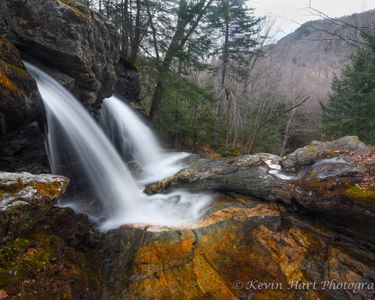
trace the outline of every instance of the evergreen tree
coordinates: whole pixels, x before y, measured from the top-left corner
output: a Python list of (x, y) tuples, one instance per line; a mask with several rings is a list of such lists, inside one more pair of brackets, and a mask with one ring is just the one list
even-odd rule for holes
[(341, 79), (335, 79), (332, 86), (333, 92), (327, 104), (322, 107), (323, 113), (323, 130), (329, 138), (334, 138), (346, 135), (356, 135), (365, 142), (375, 145), (375, 34), (364, 34), (365, 47), (357, 52), (352, 61), (352, 65), (344, 69)]
[(247, 0), (218, 0), (211, 10), (211, 22), (213, 27), (216, 28), (218, 35), (218, 40), (221, 36), (221, 44), (219, 44), (215, 52), (221, 56), (221, 86), (224, 87), (230, 61), (233, 62), (233, 66), (239, 68), (244, 65), (247, 57), (260, 42), (257, 36), (260, 27), (258, 26), (262, 19), (254, 16), (254, 9), (247, 7)]

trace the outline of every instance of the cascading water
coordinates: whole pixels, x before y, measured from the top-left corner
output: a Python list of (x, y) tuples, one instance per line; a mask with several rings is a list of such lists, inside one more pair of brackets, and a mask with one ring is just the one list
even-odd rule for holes
[(72, 170), (84, 179), (100, 204), (100, 213), (91, 211), (85, 205), (90, 199), (81, 199), (79, 206), (75, 201), (67, 204), (77, 211), (89, 214), (91, 218), (100, 223), (100, 228), (106, 230), (114, 228), (123, 224), (138, 223), (173, 226), (192, 221), (200, 217), (212, 199), (209, 195), (192, 194), (185, 192), (174, 192), (170, 194), (148, 196), (143, 193), (117, 152), (104, 133), (82, 106), (68, 91), (52, 78), (34, 66), (26, 64), (30, 73), (36, 80), (46, 108), (48, 129), (46, 142), (52, 173), (65, 175), (70, 174)]
[(140, 118), (133, 110), (117, 97), (113, 96), (104, 100), (100, 112), (100, 121), (101, 125), (114, 145), (116, 145), (124, 158), (133, 159), (142, 169), (142, 177), (139, 182), (147, 184), (161, 179), (174, 174), (185, 167), (180, 161), (189, 155), (188, 153), (174, 153), (164, 151), (150, 128), (144, 124)]
[[(52, 172), (56, 174), (64, 174), (65, 168), (65, 162), (62, 158), (66, 151), (72, 151), (70, 160), (79, 162), (79, 165), (71, 166), (81, 168), (90, 186), (98, 197), (101, 203), (101, 208), (104, 209), (104, 216), (109, 217), (128, 211), (134, 210), (138, 199), (142, 198), (142, 194), (135, 181), (120, 157), (102, 131), (91, 117), (73, 96), (56, 81), (34, 66), (27, 64), (27, 67), (30, 73), (37, 81), (38, 87), (46, 107), (48, 127), (48, 133), (47, 138), (49, 158)], [(67, 140), (73, 149), (68, 149), (55, 138), (62, 135), (56, 131), (59, 127), (63, 132), (62, 136)]]

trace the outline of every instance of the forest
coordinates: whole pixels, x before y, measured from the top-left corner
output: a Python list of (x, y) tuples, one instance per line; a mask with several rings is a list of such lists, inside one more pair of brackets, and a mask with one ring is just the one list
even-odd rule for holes
[[(362, 80), (354, 89), (353, 93), (360, 92), (362, 84), (370, 84), (362, 100), (368, 104), (360, 108), (359, 116), (352, 117), (353, 110), (333, 112), (335, 104), (340, 106), (345, 101), (354, 105), (356, 95), (351, 94), (346, 101), (342, 99), (343, 87), (338, 87), (341, 75), (337, 72), (329, 106), (331, 109), (323, 108), (323, 116), (320, 108), (312, 111), (306, 103), (315, 101), (325, 107), (328, 96), (317, 99), (299, 87), (299, 82), (294, 78), (287, 84), (288, 93), (283, 93), (274, 87), (278, 78), (271, 74), (279, 71), (274, 69), (259, 68), (257, 63), (267, 55), (265, 49), (272, 41), (272, 21), (255, 15), (254, 10), (246, 0), (224, 1), (155, 1), (151, 0), (105, 1), (81, 1), (110, 19), (116, 26), (121, 38), (122, 56), (138, 69), (141, 79), (139, 100), (143, 110), (161, 136), (173, 147), (206, 154), (227, 156), (260, 152), (271, 152), (281, 156), (311, 141), (349, 135), (358, 135), (369, 143), (374, 143), (374, 138), (362, 133), (361, 123), (372, 128), (373, 102), (373, 79), (374, 46), (373, 33), (359, 26), (354, 28), (354, 35), (333, 36), (357, 49), (359, 58), (349, 58), (357, 65), (343, 75), (349, 80), (361, 73)], [(315, 119), (315, 125), (306, 127), (307, 119)], [(359, 60), (371, 69), (360, 69)], [(341, 124), (341, 117), (348, 121), (346, 125)], [(342, 22), (340, 26), (344, 27), (349, 25)], [(321, 15), (333, 23), (329, 17)], [(365, 132), (374, 132), (370, 129)]]

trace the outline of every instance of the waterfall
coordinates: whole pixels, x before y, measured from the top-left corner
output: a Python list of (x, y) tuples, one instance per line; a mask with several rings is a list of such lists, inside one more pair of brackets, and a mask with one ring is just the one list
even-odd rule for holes
[[(70, 93), (52, 78), (32, 65), (26, 64), (30, 74), (36, 79), (39, 91), (43, 99), (46, 109), (48, 126), (47, 147), (52, 172), (56, 174), (64, 174), (66, 161), (61, 158), (67, 151), (71, 151), (69, 160), (79, 162), (79, 166), (74, 166), (81, 169), (89, 184), (90, 188), (94, 190), (99, 199), (104, 217), (109, 217), (135, 209), (135, 205), (142, 197), (141, 191), (124, 163), (103, 132), (84, 108)], [(57, 140), (57, 137), (67, 140), (72, 149), (68, 149), (64, 144)], [(57, 132), (60, 127), (63, 133)]]
[(179, 161), (189, 155), (188, 153), (168, 153), (162, 149), (156, 137), (149, 127), (144, 124), (139, 116), (126, 104), (118, 98), (114, 96), (104, 100), (100, 112), (100, 121), (101, 125), (111, 140), (113, 144), (117, 146), (124, 159), (130, 160), (131, 159), (143, 169), (142, 177), (140, 181), (145, 184), (157, 181), (161, 179), (174, 174), (184, 168), (184, 165)]
[[(124, 224), (139, 223), (174, 226), (193, 221), (201, 216), (211, 201), (211, 195), (193, 194), (182, 191), (177, 191), (164, 195), (145, 195), (142, 191), (142, 186), (137, 183), (128, 169), (127, 166), (102, 130), (81, 104), (68, 91), (52, 78), (31, 64), (25, 63), (31, 75), (35, 78), (46, 109), (48, 128), (46, 140), (46, 147), (52, 171), (55, 174), (74, 176), (73, 184), (78, 184), (75, 193), (82, 192), (81, 180), (90, 192), (64, 201), (61, 205), (72, 207), (76, 211), (88, 214), (91, 219), (97, 222), (102, 230), (108, 230)], [(146, 150), (150, 140), (144, 139)], [(93, 202), (96, 209), (90, 207)], [(152, 138), (151, 142), (157, 144)], [(137, 158), (141, 161), (141, 155)]]

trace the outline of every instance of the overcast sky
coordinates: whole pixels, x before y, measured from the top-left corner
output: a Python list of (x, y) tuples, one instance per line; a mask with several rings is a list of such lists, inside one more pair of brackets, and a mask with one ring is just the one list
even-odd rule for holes
[[(320, 18), (317, 13), (309, 9), (309, 0), (249, 0), (250, 6), (256, 8), (256, 14), (260, 16), (268, 16), (273, 20), (275, 20), (274, 31), (276, 41), (277, 40), (286, 35), (292, 32), (296, 29), (303, 23), (307, 21)], [(311, 6), (316, 9), (332, 17), (339, 17), (372, 9), (375, 9), (375, 0), (311, 0)]]

